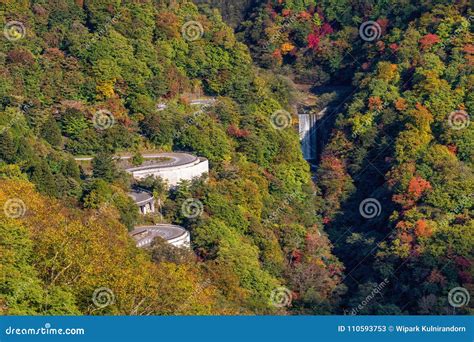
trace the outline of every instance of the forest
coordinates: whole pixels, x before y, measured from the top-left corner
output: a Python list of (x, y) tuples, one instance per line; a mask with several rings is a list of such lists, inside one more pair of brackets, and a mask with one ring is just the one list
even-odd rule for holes
[[(473, 293), (474, 231), (474, 127), (469, 120), (474, 108), (474, 12), (468, 1), (438, 1), (276, 0), (254, 1), (124, 0), (0, 0), (1, 43), (0, 51), (0, 315), (374, 315), (473, 314), (468, 293)], [(191, 249), (178, 248), (157, 237), (149, 248), (137, 248), (129, 233), (135, 226), (158, 219), (141, 216), (128, 194), (137, 182), (117, 165), (113, 155), (130, 152), (134, 166), (143, 164), (143, 153), (181, 151), (209, 159), (209, 173), (169, 189), (162, 178), (148, 178), (138, 182), (161, 203), (161, 220), (182, 226), (191, 234)], [(305, 93), (316, 97), (316, 107), (328, 101), (330, 87), (349, 89), (320, 121), (327, 131), (322, 150), (311, 164), (303, 158), (298, 133), (298, 105)], [(190, 218), (181, 208), (190, 198), (202, 203), (202, 214)], [(198, 113), (191, 100), (210, 97), (216, 101)], [(97, 305), (97, 293), (105, 289), (108, 305)], [(453, 290), (460, 290), (462, 305), (453, 305)], [(93, 158), (89, 164), (74, 159), (86, 156)]]

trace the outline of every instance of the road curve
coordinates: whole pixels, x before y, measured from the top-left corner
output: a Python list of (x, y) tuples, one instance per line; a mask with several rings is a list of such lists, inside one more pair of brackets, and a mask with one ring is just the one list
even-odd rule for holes
[[(142, 155), (144, 159), (165, 158), (172, 160), (166, 160), (153, 164), (153, 167), (171, 167), (183, 165), (191, 163), (199, 159), (197, 157), (187, 153), (173, 152), (165, 152), (161, 153), (146, 153)], [(113, 159), (124, 160), (132, 159), (133, 155), (124, 155), (122, 156), (118, 155), (113, 157), (115, 158)], [(75, 157), (74, 159), (77, 161), (91, 161), (94, 157)], [(147, 166), (139, 167), (141, 166), (132, 169), (148, 168)]]
[(200, 160), (199, 158), (190, 154), (186, 153), (181, 153), (171, 152), (169, 153), (165, 153), (145, 154), (142, 156), (146, 159), (161, 158), (166, 158), (166, 160), (161, 161), (157, 161), (150, 165), (141, 166), (129, 168), (126, 169), (130, 172), (142, 170), (153, 169), (157, 169), (157, 168), (161, 169), (181, 166), (194, 163)]
[(157, 224), (159, 225), (136, 227), (130, 234), (135, 240), (138, 247), (146, 247), (150, 246), (152, 242), (155, 237), (160, 237), (164, 239), (169, 243), (176, 246), (180, 246), (189, 245), (189, 232), (183, 228), (183, 227), (171, 224)]
[(135, 203), (136, 204), (140, 206), (141, 205), (154, 201), (154, 199), (153, 194), (147, 191), (140, 189), (132, 189), (128, 194), (129, 197), (132, 198)]

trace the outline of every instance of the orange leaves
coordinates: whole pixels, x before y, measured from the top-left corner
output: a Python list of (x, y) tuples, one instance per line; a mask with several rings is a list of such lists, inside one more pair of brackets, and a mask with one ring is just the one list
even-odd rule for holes
[(250, 134), (251, 133), (247, 130), (243, 129), (239, 129), (236, 125), (233, 124), (228, 127), (227, 132), (229, 135), (238, 138), (244, 138), (249, 136)]
[(395, 107), (398, 111), (402, 111), (406, 110), (408, 106), (407, 107), (407, 102), (406, 100), (402, 98), (398, 98), (395, 102)]
[(295, 47), (294, 45), (288, 42), (287, 43), (283, 43), (281, 46), (281, 51), (283, 55), (284, 55), (292, 51)]
[(463, 52), (466, 54), (465, 57), (469, 65), (474, 65), (474, 45), (472, 44), (468, 44), (463, 47)]
[(463, 48), (463, 52), (467, 53), (468, 54), (474, 55), (474, 45), (472, 44), (466, 44)]
[(305, 11), (301, 11), (298, 16), (300, 16), (298, 17), (304, 20), (310, 20), (313, 16), (313, 15)]
[(369, 105), (368, 105), (370, 110), (380, 110), (383, 108), (383, 104), (381, 98), (377, 96), (373, 97), (370, 97), (369, 100)]
[(418, 176), (413, 178), (412, 178), (409, 184), (408, 188), (408, 192), (411, 197), (415, 200), (419, 200), (423, 194), (425, 194), (427, 191), (432, 189), (431, 184), (426, 180)]
[(426, 180), (418, 176), (412, 178), (409, 182), (408, 186), (407, 193), (403, 194), (397, 194), (392, 197), (392, 199), (394, 202), (402, 205), (404, 209), (409, 209), (413, 207), (416, 203), (424, 195), (430, 190), (432, 189), (431, 184)]
[(432, 230), (425, 220), (418, 220), (415, 225), (415, 235), (418, 237), (428, 237), (432, 235)]

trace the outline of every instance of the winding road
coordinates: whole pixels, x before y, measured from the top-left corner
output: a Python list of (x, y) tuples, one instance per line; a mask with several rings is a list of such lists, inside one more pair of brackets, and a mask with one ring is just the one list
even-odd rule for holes
[(189, 246), (189, 232), (183, 228), (179, 226), (170, 224), (157, 224), (159, 225), (150, 226), (136, 227), (130, 234), (136, 241), (137, 247), (145, 247), (150, 246), (152, 242), (155, 237), (160, 237), (164, 239), (169, 243), (173, 245), (178, 247), (185, 246)]
[[(197, 157), (187, 153), (173, 152), (165, 152), (161, 153), (146, 153), (142, 155), (144, 159), (166, 158), (172, 160), (165, 160), (161, 162), (157, 162), (155, 165), (159, 166), (160, 164), (164, 167), (171, 167), (183, 165), (193, 162), (198, 159)], [(125, 154), (127, 155), (118, 155), (114, 156), (114, 159), (121, 160), (128, 160), (134, 157), (132, 155)], [(75, 157), (74, 159), (77, 161), (89, 161), (93, 160), (93, 157)]]

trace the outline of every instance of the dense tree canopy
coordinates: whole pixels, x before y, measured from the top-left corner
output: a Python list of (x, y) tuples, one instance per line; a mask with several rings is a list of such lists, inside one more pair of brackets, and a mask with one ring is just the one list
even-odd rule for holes
[[(256, 70), (246, 46), (237, 40), (216, 10), (199, 10), (189, 1), (106, 1), (13, 1), (1, 4), (1, 24), (17, 20), (25, 26), (12, 34), (25, 34), (19, 39), (2, 39), (0, 50), (0, 123), (1, 193), (0, 206), (5, 206), (10, 198), (22, 200), (27, 208), (24, 216), (12, 218), (0, 211), (1, 229), (2, 267), (15, 268), (17, 276), (7, 279), (0, 293), (0, 309), (5, 313), (160, 314), (220, 314), (285, 312), (271, 303), (272, 291), (282, 286), (293, 287), (299, 302), (321, 313), (332, 313), (342, 291), (332, 291), (339, 287), (342, 266), (331, 253), (331, 245), (324, 234), (314, 234), (315, 229), (321, 229), (321, 217), (315, 215), (314, 191), (308, 166), (301, 156), (297, 135), (292, 128), (278, 129), (272, 125), (272, 114), (284, 108), (290, 110), (292, 95), (285, 79)], [(161, 151), (184, 150), (209, 159), (211, 171), (207, 178), (184, 183), (169, 193), (160, 178), (144, 180), (139, 185), (151, 191), (160, 202), (163, 217), (141, 217), (128, 195), (133, 181), (121, 171), (112, 155), (124, 152), (132, 153), (134, 166), (142, 163), (141, 153), (148, 150)], [(136, 225), (164, 220), (182, 225), (190, 231), (195, 257), (183, 257), (182, 252), (164, 247), (157, 240), (147, 253), (137, 249), (126, 232)], [(110, 289), (116, 298), (113, 305), (100, 309), (91, 301), (95, 290), (102, 287)], [(205, 210), (200, 217), (188, 218), (180, 210), (183, 202), (191, 198), (201, 201)], [(190, 104), (190, 99), (204, 95), (216, 97), (216, 104), (201, 108)], [(73, 156), (92, 156), (92, 161), (75, 162)], [(24, 293), (24, 281), (31, 282), (31, 291)], [(185, 29), (189, 23), (196, 24), (195, 31)], [(294, 255), (304, 256), (296, 261)]]
[[(365, 1), (301, 0), (240, 1), (238, 8), (249, 8), (236, 36), (217, 10), (187, 1), (74, 1), (14, 0), (0, 3), (0, 26), (16, 25), (0, 36), (0, 222), (0, 314), (330, 314), (351, 312), (383, 283), (382, 293), (357, 313), (364, 314), (465, 314), (471, 312), (468, 306), (455, 310), (448, 303), (448, 291), (458, 286), (472, 291), (473, 258), (474, 126), (469, 122), (474, 105), (473, 13), (466, 2), (414, 1), (369, 2)], [(342, 85), (352, 91), (327, 115), (322, 149), (313, 175), (301, 152), (293, 110), (298, 99), (293, 82), (300, 88), (316, 90)], [(113, 155), (127, 153), (133, 166), (143, 164), (146, 151), (185, 151), (209, 159), (210, 174), (170, 189), (160, 177), (133, 181)], [(140, 223), (172, 222), (190, 231), (192, 250), (176, 249), (157, 238), (148, 249), (138, 249), (128, 232)], [(127, 194), (136, 185), (151, 192), (159, 204), (160, 215), (143, 216)], [(203, 212), (194, 218), (181, 210), (189, 199), (202, 203)], [(273, 302), (274, 292), (284, 288), (288, 301), (284, 307)], [(361, 26), (370, 21), (376, 29), (374, 37), (362, 37)], [(200, 97), (216, 99), (211, 105), (199, 106), (190, 101)], [(316, 108), (332, 100), (331, 94), (316, 96)], [(97, 293), (105, 290), (108, 306), (97, 305)], [(273, 117), (287, 112), (284, 128)], [(234, 18), (234, 9), (223, 11)]]

